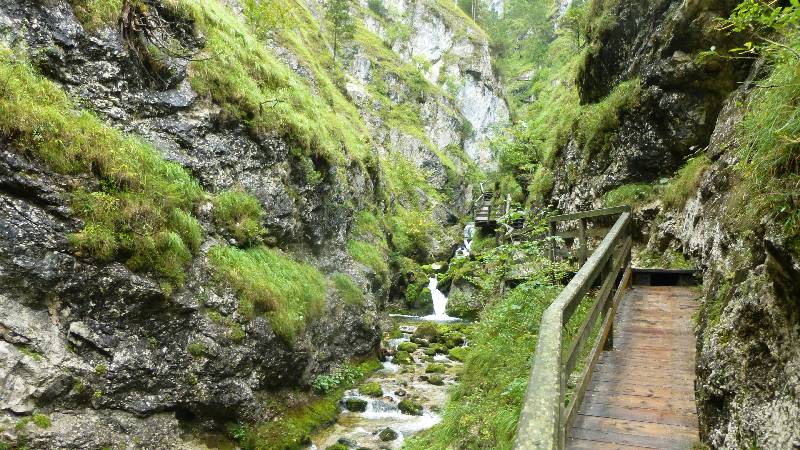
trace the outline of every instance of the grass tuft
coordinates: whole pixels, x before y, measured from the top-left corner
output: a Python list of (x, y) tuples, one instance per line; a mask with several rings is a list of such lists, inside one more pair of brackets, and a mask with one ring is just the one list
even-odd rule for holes
[(236, 289), (241, 302), (254, 306), (256, 310), (266, 311), (275, 333), (291, 342), (308, 320), (321, 314), (325, 303), (326, 291), (326, 280), (317, 269), (307, 264), (296, 261), (279, 251), (265, 247), (258, 247), (245, 250), (219, 244), (210, 250), (208, 256), (218, 275)]
[(348, 304), (356, 306), (362, 306), (364, 302), (364, 296), (363, 292), (355, 283), (349, 275), (341, 273), (337, 273), (331, 277), (335, 287), (344, 301)]
[(246, 246), (258, 244), (265, 233), (260, 222), (264, 214), (262, 206), (256, 198), (241, 190), (235, 189), (223, 191), (214, 198), (214, 219), (216, 224), (229, 232), (239, 246)]

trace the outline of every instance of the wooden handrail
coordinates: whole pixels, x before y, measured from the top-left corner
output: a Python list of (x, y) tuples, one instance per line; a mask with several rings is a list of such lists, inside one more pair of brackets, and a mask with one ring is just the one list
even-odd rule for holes
[[(544, 312), (539, 329), (539, 337), (515, 440), (514, 448), (518, 450), (563, 448), (566, 434), (571, 424), (589, 381), (600, 350), (612, 335), (613, 317), (618, 303), (630, 277), (630, 256), (632, 241), (629, 226), (631, 217), (628, 206), (559, 216), (551, 219), (551, 233), (554, 221), (583, 219), (613, 214), (621, 214), (614, 225), (597, 248), (566, 287)], [(596, 297), (594, 306), (574, 337), (566, 354), (563, 350), (564, 327), (599, 277), (603, 280)], [(598, 341), (591, 350), (569, 405), (565, 407), (566, 381), (573, 371), (588, 341), (593, 327), (599, 318), (601, 323)], [(622, 281), (617, 283), (622, 270)]]

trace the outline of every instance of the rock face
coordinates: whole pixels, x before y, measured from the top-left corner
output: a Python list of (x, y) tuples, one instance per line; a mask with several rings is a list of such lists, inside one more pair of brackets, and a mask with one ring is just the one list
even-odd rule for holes
[(589, 156), (574, 137), (556, 159), (554, 200), (562, 210), (572, 211), (601, 206), (603, 194), (621, 185), (637, 182), (650, 183), (673, 174), (688, 156), (704, 153), (711, 162), (685, 206), (670, 211), (658, 202), (640, 208), (636, 218), (648, 250), (656, 253), (677, 252), (689, 256), (705, 272), (698, 326), (696, 394), (702, 439), (715, 448), (792, 448), (800, 445), (800, 352), (797, 345), (800, 334), (800, 262), (781, 225), (767, 218), (747, 233), (735, 232), (736, 211), (729, 211), (731, 189), (737, 181), (738, 147), (736, 125), (740, 122), (758, 65), (698, 59), (699, 53), (713, 46), (724, 51), (735, 39), (715, 31), (711, 24), (716, 17), (727, 16), (738, 1), (651, 1), (621, 0), (611, 9), (617, 23), (601, 33), (577, 79), (582, 103), (600, 102), (619, 83), (639, 77), (642, 90), (618, 112), (619, 125), (610, 130), (608, 152)]
[(737, 1), (718, 0), (701, 2), (666, 0), (652, 1), (622, 0), (607, 13), (616, 18), (615, 24), (600, 33), (585, 61), (577, 80), (582, 104), (595, 103), (609, 95), (615, 86), (626, 80), (640, 79), (641, 93), (618, 112), (619, 125), (608, 131), (608, 145), (603, 150), (583, 148), (576, 138), (572, 138), (562, 151), (555, 169), (554, 201), (562, 210), (571, 211), (597, 206), (603, 193), (624, 184), (636, 182), (648, 183), (671, 174), (683, 165), (685, 158), (708, 145), (719, 112), (726, 97), (747, 74), (747, 64), (715, 59), (702, 61), (697, 56), (713, 47), (722, 50), (731, 46), (731, 38), (717, 31), (713, 25), (717, 17), (727, 17)]
[(704, 270), (704, 292), (698, 326), (697, 384), (696, 389), (702, 437), (716, 448), (791, 448), (800, 444), (800, 392), (800, 353), (796, 344), (800, 338), (800, 262), (790, 250), (791, 244), (782, 233), (782, 225), (768, 220), (748, 234), (733, 233), (728, 217), (736, 215), (727, 210), (731, 184), (735, 182), (733, 167), (737, 162), (734, 127), (742, 117), (744, 100), (748, 94), (747, 85), (727, 99), (706, 153), (715, 161), (703, 176), (696, 193), (681, 211), (665, 211), (652, 225), (649, 248), (659, 252), (671, 248), (691, 256)]
[[(278, 336), (263, 315), (247, 322), (237, 311), (238, 299), (230, 287), (215, 283), (205, 254), (217, 241), (208, 238), (190, 267), (185, 286), (176, 293), (165, 292), (153, 278), (132, 272), (119, 262), (103, 263), (75, 256), (66, 236), (83, 226), (70, 207), (70, 189), (90, 181), (84, 176), (67, 177), (53, 172), (7, 140), (0, 141), (0, 443), (25, 437), (30, 448), (97, 448), (135, 443), (142, 448), (193, 448), (194, 441), (182, 431), (181, 423), (188, 421), (212, 428), (227, 422), (270, 420), (262, 399), (275, 389), (307, 386), (314, 376), (350, 357), (372, 355), (381, 340), (377, 317), (390, 289), (348, 255), (345, 244), (355, 213), (379, 196), (380, 178), (358, 163), (342, 167), (315, 166), (322, 175), (321, 183), (306, 182), (299, 162), (281, 137), (255, 132), (223, 118), (220, 105), (198, 97), (187, 78), (188, 64), (176, 58), (166, 76), (156, 83), (139, 70), (120, 32), (112, 27), (93, 32), (83, 29), (68, 1), (0, 0), (0, 40), (25, 46), (38, 69), (80, 103), (117, 128), (150, 141), (166, 158), (185, 166), (209, 193), (238, 186), (259, 199), (267, 213), (264, 223), (277, 244), (326, 273), (345, 272), (367, 293), (363, 307), (347, 305), (330, 289), (323, 314), (290, 343)], [(464, 146), (476, 163), (489, 168), (493, 161), (481, 146), (494, 124), (507, 120), (508, 113), (491, 70), (487, 40), (477, 28), (460, 35), (441, 18), (444, 14), (435, 4), (401, 2), (398, 19), (414, 31), (395, 43), (397, 56), (407, 62), (423, 59), (431, 65), (427, 76), (440, 87), (446, 77), (456, 92), (419, 101), (424, 134), (407, 133), (373, 116), (369, 94), (359, 96), (376, 66), (367, 58), (354, 57), (347, 90), (377, 137), (375, 153), (399, 152), (427, 170), (436, 189), (452, 188), (462, 210), (469, 207), (470, 192), (461, 180), (449, 180), (439, 150)], [(202, 48), (203, 40), (186, 33), (183, 19), (165, 16), (172, 38), (188, 48)], [(43, 429), (31, 423), (16, 430), (14, 424), (36, 411), (48, 415), (53, 425)], [(215, 235), (208, 207), (198, 215), (209, 236)], [(213, 320), (208, 311), (221, 311), (231, 323)], [(230, 326), (242, 327), (245, 339), (233, 337)], [(149, 2), (152, 14), (164, 14), (158, 2)], [(474, 133), (461, 133), (468, 123)], [(399, 94), (397, 104), (410, 100)], [(396, 92), (405, 91), (399, 80)]]

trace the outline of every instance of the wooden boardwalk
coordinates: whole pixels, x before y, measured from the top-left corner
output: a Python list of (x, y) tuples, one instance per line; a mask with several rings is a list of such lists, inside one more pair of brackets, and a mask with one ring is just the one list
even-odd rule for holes
[(575, 449), (689, 449), (699, 440), (694, 391), (695, 344), (693, 315), (697, 307), (696, 294), (691, 288), (672, 286), (634, 286), (626, 293), (619, 306), (614, 323), (613, 350), (602, 352), (583, 401), (566, 441), (566, 448)]

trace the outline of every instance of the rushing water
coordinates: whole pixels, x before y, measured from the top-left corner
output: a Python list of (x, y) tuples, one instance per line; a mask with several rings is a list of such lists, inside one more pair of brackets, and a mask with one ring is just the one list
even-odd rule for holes
[[(378, 449), (400, 449), (405, 439), (414, 434), (432, 427), (441, 421), (439, 411), (446, 401), (446, 390), (455, 383), (456, 373), (461, 363), (451, 360), (445, 355), (434, 355), (433, 360), (438, 363), (443, 363), (447, 368), (443, 375), (444, 385), (437, 386), (427, 382), (425, 355), (421, 348), (412, 354), (415, 363), (404, 365), (396, 364), (390, 359), (383, 363), (383, 367), (365, 382), (379, 383), (384, 393), (379, 399), (361, 395), (356, 388), (346, 392), (343, 399), (356, 398), (366, 401), (367, 405), (365, 412), (350, 412), (343, 408), (335, 424), (317, 433), (312, 439), (313, 443), (310, 449), (322, 450), (338, 442), (344, 442), (353, 447), (364, 447)], [(405, 398), (410, 398), (424, 406), (422, 415), (418, 416), (404, 414), (399, 410), (398, 403)], [(404, 337), (388, 340), (387, 345), (393, 351), (402, 343), (408, 341), (415, 328), (414, 326), (400, 327)], [(378, 434), (387, 428), (394, 430), (398, 435), (396, 439), (383, 442)]]

